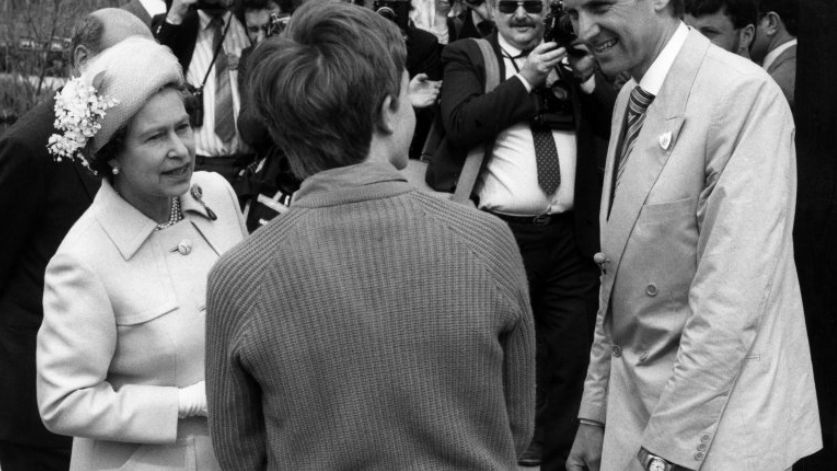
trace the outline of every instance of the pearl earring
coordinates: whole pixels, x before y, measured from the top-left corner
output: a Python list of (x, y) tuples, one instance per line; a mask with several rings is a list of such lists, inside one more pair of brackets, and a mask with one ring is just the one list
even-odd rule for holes
[(112, 170), (112, 174), (114, 175), (118, 175), (119, 173), (119, 169), (117, 167), (113, 167)]

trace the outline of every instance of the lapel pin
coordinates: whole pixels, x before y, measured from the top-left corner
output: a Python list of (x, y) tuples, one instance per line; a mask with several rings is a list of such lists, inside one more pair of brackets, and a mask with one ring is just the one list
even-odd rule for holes
[(204, 208), (210, 220), (217, 220), (217, 215), (203, 202), (202, 197), (202, 189), (197, 183), (191, 186), (190, 192), (194, 199), (200, 203)]
[(670, 131), (663, 134), (659, 137), (659, 143), (660, 147), (664, 150), (668, 150), (671, 144), (672, 138), (672, 134)]

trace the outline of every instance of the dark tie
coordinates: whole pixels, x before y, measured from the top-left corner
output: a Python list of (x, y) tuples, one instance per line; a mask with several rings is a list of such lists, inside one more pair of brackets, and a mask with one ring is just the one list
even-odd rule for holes
[(229, 75), (227, 55), (222, 44), (224, 37), (224, 23), (222, 17), (213, 17), (210, 25), (214, 28), (213, 45), (213, 52), (218, 52), (215, 61), (215, 76), (216, 80), (215, 99), (215, 119), (214, 130), (217, 136), (225, 143), (229, 143), (235, 137), (235, 128), (232, 91)]
[(620, 152), (617, 154), (619, 158), (615, 167), (616, 174), (613, 192), (617, 189), (636, 140), (644, 122), (646, 110), (653, 100), (655, 96), (642, 89), (637, 85), (631, 92), (627, 109), (624, 135)]
[(532, 128), (532, 132), (534, 143), (537, 168), (538, 184), (548, 197), (553, 195), (560, 184), (561, 179), (558, 155), (551, 129), (538, 129)]

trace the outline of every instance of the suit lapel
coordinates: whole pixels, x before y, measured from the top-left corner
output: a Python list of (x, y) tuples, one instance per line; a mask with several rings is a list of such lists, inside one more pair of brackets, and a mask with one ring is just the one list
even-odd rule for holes
[(768, 74), (772, 74), (777, 68), (787, 61), (796, 58), (796, 54), (797, 46), (795, 45), (790, 47), (781, 53), (773, 62), (768, 70), (767, 69)]
[[(687, 38), (665, 79), (661, 90), (647, 110), (645, 121), (635, 144), (620, 185), (614, 199), (609, 218), (606, 211), (612, 188), (607, 184), (602, 199), (602, 249), (611, 261), (607, 268), (614, 270), (614, 276), (608, 277), (603, 286), (603, 294), (609, 299), (613, 282), (618, 272), (623, 253), (642, 209), (677, 143), (677, 138), (685, 122), (685, 108), (696, 76), (709, 45), (708, 41), (691, 29)], [(614, 115), (619, 117), (612, 129), (612, 136), (618, 136), (621, 131), (629, 93), (636, 84), (630, 80), (620, 95)], [(606, 169), (605, 182), (611, 182), (617, 143), (612, 139), (609, 148)]]

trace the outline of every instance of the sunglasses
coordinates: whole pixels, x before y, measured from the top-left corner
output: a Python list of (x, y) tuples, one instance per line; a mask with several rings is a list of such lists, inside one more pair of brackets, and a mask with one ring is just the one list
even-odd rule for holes
[(497, 4), (497, 8), (501, 13), (508, 14), (514, 13), (521, 4), (527, 13), (532, 13), (534, 14), (542, 12), (544, 6), (542, 0), (527, 0), (523, 1), (505, 0), (500, 0)]

